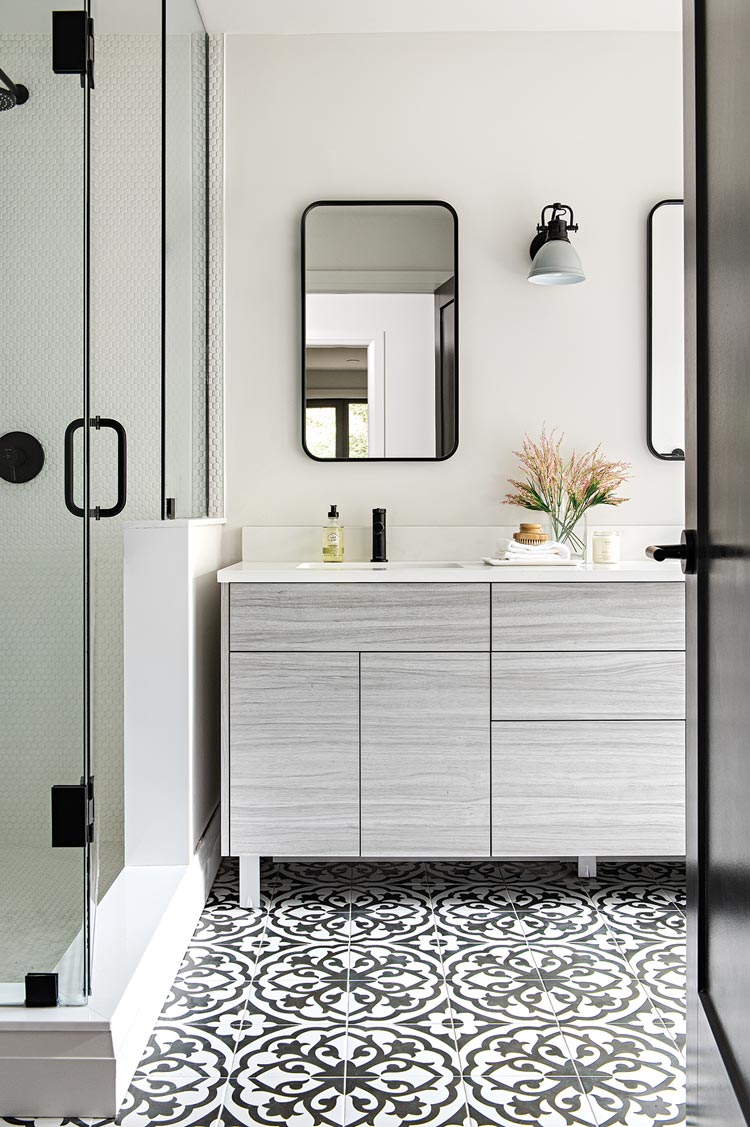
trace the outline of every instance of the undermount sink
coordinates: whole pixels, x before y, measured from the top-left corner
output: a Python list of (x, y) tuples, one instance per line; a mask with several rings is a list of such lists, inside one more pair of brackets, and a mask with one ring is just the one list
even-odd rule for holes
[(418, 561), (397, 561), (384, 563), (360, 562), (327, 563), (321, 562), (304, 562), (297, 565), (298, 569), (329, 571), (338, 570), (381, 570), (392, 571), (454, 568), (461, 568), (462, 564), (455, 562)]

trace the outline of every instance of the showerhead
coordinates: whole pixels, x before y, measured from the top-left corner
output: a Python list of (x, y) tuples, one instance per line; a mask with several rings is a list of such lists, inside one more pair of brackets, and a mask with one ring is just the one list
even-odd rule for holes
[(0, 68), (0, 81), (6, 85), (0, 85), (0, 112), (14, 108), (17, 105), (21, 105), (27, 102), (29, 98), (29, 92), (27, 88), (20, 84), (14, 84), (4, 72)]

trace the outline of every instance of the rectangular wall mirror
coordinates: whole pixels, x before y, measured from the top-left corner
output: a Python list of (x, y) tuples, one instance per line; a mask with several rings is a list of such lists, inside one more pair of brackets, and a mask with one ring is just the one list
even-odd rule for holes
[(458, 441), (458, 323), (457, 216), (452, 206), (441, 201), (323, 201), (310, 204), (302, 217), (302, 440), (306, 454), (317, 460), (442, 460), (454, 454)]
[(660, 201), (648, 215), (648, 298), (647, 441), (650, 452), (662, 460), (684, 460), (685, 433), (684, 416), (684, 204), (680, 198)]

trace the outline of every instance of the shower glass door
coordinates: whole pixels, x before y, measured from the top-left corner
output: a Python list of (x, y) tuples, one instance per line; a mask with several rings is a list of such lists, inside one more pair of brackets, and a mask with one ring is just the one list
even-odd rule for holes
[[(4, 643), (0, 712), (0, 1004), (23, 1004), (28, 984), (48, 993), (57, 981), (59, 1004), (82, 1004), (87, 996), (90, 871), (89, 846), (59, 844), (80, 820), (61, 809), (77, 792), (58, 790), (57, 844), (53, 845), (52, 787), (77, 787), (89, 776), (88, 591), (88, 516), (74, 514), (66, 507), (65, 436), (69, 424), (78, 419), (68, 492), (84, 514), (88, 514), (87, 273), (86, 224), (87, 186), (87, 92), (78, 75), (54, 74), (52, 68), (51, 9), (80, 8), (80, 3), (4, 0), (0, 17), (0, 66), (17, 92), (19, 83), (28, 89), (28, 97), (0, 96), (5, 107), (0, 114), (0, 250), (4, 267), (3, 310), (0, 320), (0, 634)], [(26, 983), (26, 975), (46, 976)]]

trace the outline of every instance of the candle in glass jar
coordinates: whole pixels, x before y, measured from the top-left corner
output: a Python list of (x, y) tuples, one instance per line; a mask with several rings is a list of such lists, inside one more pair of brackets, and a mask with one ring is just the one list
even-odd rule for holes
[(594, 564), (615, 564), (620, 562), (620, 543), (619, 534), (616, 530), (608, 529), (594, 530), (592, 537), (593, 559)]

